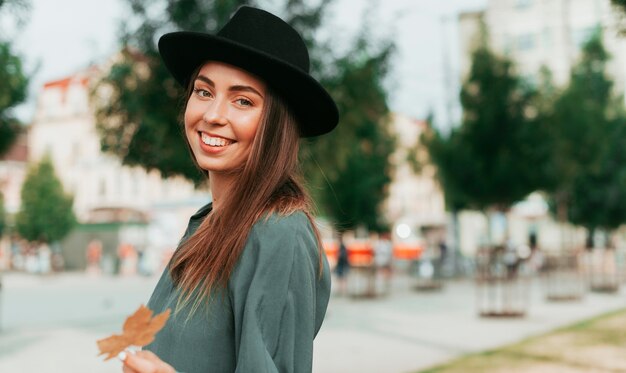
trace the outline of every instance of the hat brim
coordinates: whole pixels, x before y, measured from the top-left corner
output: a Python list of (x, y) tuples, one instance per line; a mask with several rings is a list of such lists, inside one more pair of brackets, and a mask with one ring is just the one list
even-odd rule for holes
[(241, 68), (261, 78), (283, 97), (294, 112), (299, 123), (301, 137), (309, 137), (322, 135), (334, 129), (338, 122), (338, 110), (334, 101), (323, 87), (307, 73), (266, 53), (218, 36), (202, 33), (182, 31), (166, 34), (161, 37), (158, 44), (159, 51), (166, 66), (173, 76), (183, 87), (187, 86), (194, 70), (202, 64), (210, 60), (224, 62)]

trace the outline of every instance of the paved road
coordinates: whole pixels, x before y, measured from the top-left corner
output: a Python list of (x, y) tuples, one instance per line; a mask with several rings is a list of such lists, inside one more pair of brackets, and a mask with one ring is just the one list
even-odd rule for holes
[[(492, 348), (605, 312), (626, 307), (626, 292), (616, 295), (587, 294), (584, 300), (576, 303), (546, 303), (536, 281), (532, 286), (529, 313), (525, 319), (497, 320), (481, 319), (476, 316), (475, 293), (472, 283), (464, 281), (449, 283), (441, 293), (416, 293), (407, 278), (397, 278), (388, 297), (371, 300), (357, 300), (333, 295), (324, 325), (315, 342), (314, 373), (350, 372), (369, 373), (391, 373), (412, 372), (466, 353)], [(120, 331), (124, 318), (148, 298), (157, 278), (131, 278), (91, 277), (81, 274), (65, 274), (47, 277), (38, 277), (19, 274), (4, 275), (4, 290), (0, 297), (0, 373), (63, 372), (90, 372), (97, 373), (120, 372), (120, 362), (113, 360), (105, 362), (97, 355), (95, 340)]]

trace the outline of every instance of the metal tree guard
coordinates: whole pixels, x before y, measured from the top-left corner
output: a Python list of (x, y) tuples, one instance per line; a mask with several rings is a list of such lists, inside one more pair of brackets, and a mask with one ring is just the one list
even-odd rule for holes
[(527, 311), (529, 302), (529, 282), (527, 276), (522, 272), (523, 261), (517, 254), (516, 250), (501, 245), (490, 247), (484, 247), (478, 250), (476, 258), (476, 282), (478, 313), (482, 317), (524, 317)]
[(616, 259), (616, 250), (611, 248), (597, 248), (585, 253), (585, 271), (588, 277), (589, 287), (591, 291), (605, 293), (617, 293), (619, 289), (622, 269)]
[(411, 275), (415, 278), (414, 283), (414, 289), (418, 291), (437, 291), (443, 289), (443, 284), (441, 272), (444, 257), (440, 254), (434, 255), (432, 248), (426, 252), (420, 260), (416, 262)]
[(574, 252), (564, 252), (566, 253), (555, 254), (546, 256), (543, 269), (546, 291), (546, 299), (550, 301), (577, 301), (583, 298), (585, 291), (584, 279), (581, 268), (580, 263), (581, 258), (579, 254)]

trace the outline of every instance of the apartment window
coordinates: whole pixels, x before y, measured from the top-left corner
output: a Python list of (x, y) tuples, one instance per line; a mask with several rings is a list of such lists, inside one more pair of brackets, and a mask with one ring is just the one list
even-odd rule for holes
[(535, 38), (533, 34), (522, 34), (517, 37), (517, 50), (522, 51), (527, 51), (532, 49), (535, 48)]
[(530, 7), (531, 5), (532, 7), (532, 0), (515, 0), (515, 7), (518, 9), (525, 9)]

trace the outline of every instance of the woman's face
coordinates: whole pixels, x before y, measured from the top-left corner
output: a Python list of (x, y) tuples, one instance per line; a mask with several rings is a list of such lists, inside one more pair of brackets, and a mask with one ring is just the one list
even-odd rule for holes
[(198, 75), (193, 83), (193, 89), (187, 103), (184, 118), (186, 136), (199, 166), (204, 170), (217, 173), (231, 171), (243, 165), (248, 158), (257, 129), (261, 118), (266, 91), (266, 85), (261, 80), (241, 69), (221, 62), (210, 61), (201, 67)]

